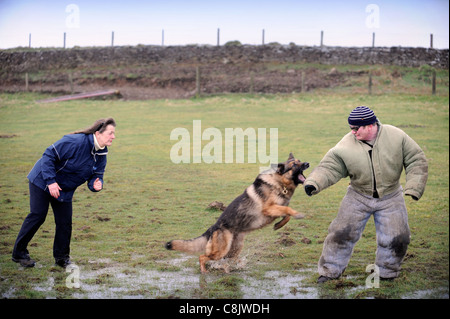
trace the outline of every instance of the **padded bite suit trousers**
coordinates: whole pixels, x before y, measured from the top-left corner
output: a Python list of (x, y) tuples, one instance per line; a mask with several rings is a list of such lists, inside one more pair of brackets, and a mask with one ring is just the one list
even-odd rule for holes
[(320, 275), (332, 278), (338, 278), (344, 271), (347, 266), (356, 243), (360, 238), (369, 218), (373, 215), (376, 229), (377, 247), (375, 264), (379, 267), (381, 278), (394, 278), (398, 276), (401, 268), (401, 264), (406, 253), (410, 238), (410, 233), (406, 208), (402, 187), (393, 193), (380, 198), (376, 198), (358, 193), (350, 186), (341, 203), (337, 216), (329, 226), (328, 233), (323, 246), (323, 251), (318, 263), (318, 271)]

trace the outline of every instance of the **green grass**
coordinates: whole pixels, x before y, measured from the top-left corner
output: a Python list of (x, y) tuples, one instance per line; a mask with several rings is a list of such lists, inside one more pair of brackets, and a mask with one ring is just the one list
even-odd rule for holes
[[(43, 104), (34, 103), (43, 95), (31, 94), (0, 94), (0, 135), (14, 136), (0, 140), (0, 295), (12, 298), (95, 298), (121, 297), (168, 298), (242, 298), (249, 294), (245, 287), (264, 288), (284, 281), (290, 298), (308, 298), (308, 288), (314, 291), (313, 298), (402, 298), (424, 290), (429, 298), (448, 295), (449, 253), (449, 136), (448, 84), (438, 92), (446, 91), (446, 95), (402, 94), (397, 93), (368, 95), (341, 91), (324, 91), (293, 95), (230, 95), (181, 100), (131, 101), (91, 101), (85, 100)], [(393, 282), (382, 282), (380, 288), (365, 289), (366, 266), (375, 262), (376, 238), (373, 220), (369, 221), (343, 277), (318, 288), (316, 266), (329, 225), (335, 216), (349, 181), (344, 180), (311, 199), (299, 187), (289, 206), (307, 214), (304, 220), (292, 220), (282, 229), (274, 231), (269, 227), (247, 235), (242, 255), (245, 262), (228, 274), (214, 268), (206, 276), (200, 275), (197, 258), (185, 258), (183, 254), (163, 249), (165, 241), (178, 238), (190, 239), (201, 234), (214, 223), (220, 212), (206, 208), (214, 200), (228, 204), (253, 181), (263, 163), (249, 164), (173, 164), (168, 153), (176, 141), (169, 140), (173, 128), (184, 127), (192, 134), (192, 120), (202, 120), (202, 128), (215, 127), (224, 133), (225, 128), (278, 128), (278, 154), (281, 162), (291, 153), (315, 167), (326, 152), (348, 132), (347, 115), (357, 105), (371, 106), (382, 123), (392, 124), (402, 128), (423, 148), (429, 161), (429, 178), (425, 194), (418, 203), (406, 198), (412, 237), (401, 276)], [(52, 250), (54, 227), (52, 212), (29, 245), (30, 254), (39, 262), (34, 269), (22, 269), (10, 260), (15, 239), (29, 208), (27, 174), (46, 147), (68, 132), (90, 125), (95, 119), (110, 116), (115, 117), (117, 138), (109, 150), (104, 190), (96, 195), (82, 185), (75, 193), (71, 258), (81, 269), (81, 289), (66, 288), (67, 273), (53, 266)]]

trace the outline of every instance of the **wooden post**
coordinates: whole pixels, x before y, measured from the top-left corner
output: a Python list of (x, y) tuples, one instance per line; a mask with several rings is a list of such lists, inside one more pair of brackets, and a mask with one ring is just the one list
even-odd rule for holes
[(28, 73), (25, 73), (25, 91), (28, 91), (29, 89), (29, 80)]
[(433, 49), (433, 34), (430, 34), (430, 48)]
[(433, 67), (432, 76), (432, 95), (435, 95), (436, 93), (436, 71)]
[(372, 35), (372, 48), (376, 47), (375, 46), (375, 32), (373, 32)]
[(71, 93), (72, 95), (74, 92), (73, 77), (73, 75), (71, 71), (70, 71), (68, 75), (69, 82)]
[(199, 98), (201, 93), (200, 90), (201, 92), (200, 83), (200, 69), (198, 65), (196, 68), (196, 98)]
[(217, 31), (217, 46), (220, 46), (220, 28), (218, 28)]
[(305, 71), (302, 71), (301, 74), (301, 93), (305, 92)]
[(323, 47), (323, 41), (324, 31), (321, 31), (321, 33), (320, 46)]
[(112, 31), (111, 43), (111, 47), (115, 46), (114, 45), (114, 31)]

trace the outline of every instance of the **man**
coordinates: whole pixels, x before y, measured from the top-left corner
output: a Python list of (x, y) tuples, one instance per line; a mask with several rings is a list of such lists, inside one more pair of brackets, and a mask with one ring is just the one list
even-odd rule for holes
[(417, 143), (401, 130), (391, 125), (382, 125), (372, 110), (365, 106), (359, 106), (350, 113), (348, 120), (351, 131), (343, 137), (341, 141), (326, 154), (319, 164), (309, 175), (303, 185), (307, 195), (312, 196), (338, 182), (341, 178), (350, 177), (350, 185), (339, 209), (338, 214), (329, 227), (327, 236), (324, 243), (322, 254), (318, 263), (319, 283), (340, 277), (347, 266), (355, 244), (359, 239), (370, 216), (374, 215), (377, 237), (377, 248), (375, 264), (379, 267), (379, 274), (381, 279), (392, 279), (398, 277), (403, 259), (406, 253), (410, 238), (406, 206), (403, 195), (403, 189), (399, 181), (404, 166), (406, 175), (405, 195), (411, 196), (416, 201), (423, 195), (428, 175), (428, 165), (425, 155)]

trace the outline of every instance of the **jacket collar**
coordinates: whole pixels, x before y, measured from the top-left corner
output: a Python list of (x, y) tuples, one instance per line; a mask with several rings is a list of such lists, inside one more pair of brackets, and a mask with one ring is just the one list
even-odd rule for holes
[(94, 142), (94, 144), (96, 151), (103, 150), (104, 150), (106, 146), (101, 147), (98, 142), (97, 138), (96, 138), (95, 134), (96, 133), (92, 134)]
[(103, 147), (105, 148), (97, 151), (96, 151), (95, 147), (93, 134), (88, 134), (87, 137), (88, 137), (89, 145), (91, 149), (91, 153), (97, 155), (106, 155), (108, 154), (108, 150), (107, 146)]

